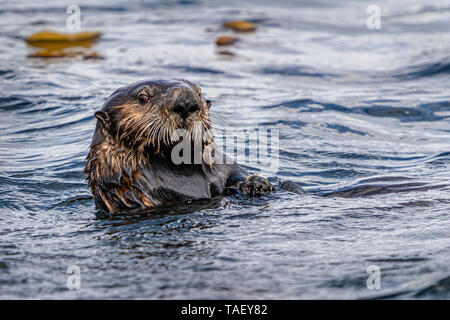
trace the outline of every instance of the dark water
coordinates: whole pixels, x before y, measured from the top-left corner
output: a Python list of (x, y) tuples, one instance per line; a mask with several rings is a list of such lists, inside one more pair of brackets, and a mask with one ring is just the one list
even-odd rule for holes
[[(31, 51), (21, 38), (44, 29), (65, 30), (67, 2), (5, 1), (0, 6), (0, 293), (1, 298), (295, 298), (450, 298), (450, 2), (429, 0), (426, 6), (417, 1), (380, 1), (382, 30), (368, 30), (366, 8), (372, 1), (336, 1), (235, 2), (191, 1), (139, 2), (113, 1), (106, 5), (80, 1), (83, 29), (103, 31), (103, 37), (95, 47), (105, 60), (54, 59), (44, 60), (26, 58)], [(197, 81), (213, 104), (213, 110), (233, 128), (280, 128), (280, 167), (276, 177), (296, 181), (309, 192), (304, 197), (281, 191), (265, 198), (232, 197), (142, 218), (98, 219), (82, 170), (95, 123), (92, 115), (115, 88), (138, 80), (177, 77)], [(219, 54), (214, 42), (217, 36), (228, 33), (219, 26), (228, 19), (249, 19), (259, 26), (255, 33), (238, 35), (242, 40), (228, 50), (236, 56)], [(376, 264), (381, 270), (381, 290), (368, 290), (366, 267)], [(67, 290), (67, 268), (73, 264), (81, 269), (81, 290)]]

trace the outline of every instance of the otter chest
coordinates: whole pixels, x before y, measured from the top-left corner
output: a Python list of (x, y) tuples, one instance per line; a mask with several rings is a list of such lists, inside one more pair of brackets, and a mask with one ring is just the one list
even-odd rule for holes
[(153, 200), (166, 201), (171, 201), (195, 199), (205, 199), (213, 197), (223, 193), (227, 179), (230, 173), (226, 166), (217, 166), (212, 169), (205, 169), (200, 165), (180, 165), (176, 166), (161, 161), (157, 161), (140, 168), (140, 174), (134, 183), (140, 189), (149, 194)]

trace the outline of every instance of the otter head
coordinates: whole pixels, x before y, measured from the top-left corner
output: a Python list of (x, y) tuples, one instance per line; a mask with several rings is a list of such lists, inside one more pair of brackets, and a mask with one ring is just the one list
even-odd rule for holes
[(91, 146), (95, 145), (105, 140), (107, 135), (112, 143), (132, 149), (136, 152), (149, 152), (157, 154), (168, 150), (180, 141), (181, 137), (189, 139), (193, 142), (200, 142), (204, 145), (212, 144), (213, 139), (211, 134), (204, 134), (211, 130), (211, 124), (209, 110), (211, 103), (203, 97), (200, 87), (193, 83), (186, 80), (156, 80), (154, 81), (145, 81), (120, 88), (112, 94), (95, 116), (98, 120), (97, 128)]

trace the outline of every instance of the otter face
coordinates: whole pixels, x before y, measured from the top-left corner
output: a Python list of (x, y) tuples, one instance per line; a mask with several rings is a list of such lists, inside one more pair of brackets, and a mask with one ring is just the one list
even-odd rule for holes
[(197, 85), (186, 80), (157, 80), (137, 83), (116, 90), (95, 115), (103, 129), (110, 135), (114, 142), (135, 149), (146, 147), (151, 147), (158, 153), (160, 149), (172, 146), (181, 139), (177, 129), (184, 129), (184, 131), (193, 142), (203, 141), (205, 132), (211, 129), (209, 110), (211, 103), (203, 97), (201, 90)]

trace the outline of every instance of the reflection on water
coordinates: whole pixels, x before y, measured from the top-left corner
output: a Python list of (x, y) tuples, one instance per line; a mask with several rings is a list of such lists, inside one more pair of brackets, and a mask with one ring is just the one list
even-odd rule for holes
[[(185, 1), (115, 2), (106, 5), (80, 1), (83, 29), (102, 31), (102, 37), (92, 48), (106, 59), (98, 60), (26, 58), (34, 51), (22, 39), (39, 30), (65, 31), (66, 2), (54, 1), (39, 4), (28, 1), (4, 1), (0, 7), (1, 42), (0, 55), (0, 238), (0, 298), (449, 298), (450, 158), (450, 113), (449, 78), (450, 9), (444, 1), (431, 1), (426, 7), (415, 1), (380, 2), (382, 30), (367, 30), (366, 4), (357, 2), (310, 1), (256, 2)], [(271, 180), (292, 179), (308, 191), (303, 197), (282, 190), (265, 198), (227, 197), (140, 214), (107, 219), (97, 216), (82, 172), (94, 125), (93, 114), (117, 87), (145, 79), (182, 77), (199, 83), (212, 105), (216, 123), (235, 129), (280, 129), (280, 170)], [(257, 26), (256, 32), (235, 34), (221, 25), (228, 20), (249, 20)], [(66, 289), (67, 267), (73, 265), (81, 267), (82, 290)], [(367, 290), (367, 266), (379, 265), (382, 277), (380, 290)], [(240, 38), (225, 50), (216, 47), (216, 38), (227, 35)]]

